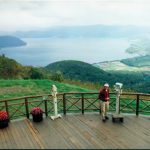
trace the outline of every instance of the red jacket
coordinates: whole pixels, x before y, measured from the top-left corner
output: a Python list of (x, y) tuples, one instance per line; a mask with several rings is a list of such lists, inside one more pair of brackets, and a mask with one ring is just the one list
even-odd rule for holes
[(103, 101), (109, 101), (109, 89), (107, 89), (107, 90), (103, 88), (103, 89), (100, 90), (99, 95), (99, 99)]

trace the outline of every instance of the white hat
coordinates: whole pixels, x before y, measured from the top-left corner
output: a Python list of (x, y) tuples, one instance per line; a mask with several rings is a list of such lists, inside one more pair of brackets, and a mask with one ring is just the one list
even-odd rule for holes
[(109, 84), (107, 83), (104, 84), (105, 87), (109, 87)]

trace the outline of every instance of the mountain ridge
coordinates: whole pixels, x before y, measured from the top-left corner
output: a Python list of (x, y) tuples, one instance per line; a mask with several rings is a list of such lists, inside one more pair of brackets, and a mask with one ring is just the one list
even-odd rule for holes
[(138, 72), (150, 72), (150, 55), (146, 55), (144, 56), (139, 56), (131, 58), (124, 59), (120, 60), (106, 61), (95, 63), (93, 63), (93, 66), (97, 67), (105, 71), (123, 71)]
[(150, 28), (148, 27), (130, 26), (123, 26), (107, 25), (103, 25), (99, 24), (97, 25), (79, 26), (59, 26), (48, 28), (44, 30), (38, 31), (37, 30), (24, 32), (18, 31), (15, 33), (13, 34), (19, 37), (28, 37), (33, 38), (54, 37), (64, 38), (73, 37), (127, 37), (127, 38), (131, 37), (135, 37), (144, 35), (148, 35), (150, 32)]

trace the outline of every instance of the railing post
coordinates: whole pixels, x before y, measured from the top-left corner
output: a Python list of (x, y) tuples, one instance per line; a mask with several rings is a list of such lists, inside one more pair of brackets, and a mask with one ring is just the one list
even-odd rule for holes
[(84, 94), (83, 93), (81, 94), (82, 100), (81, 98), (82, 108), (81, 107), (82, 110), (82, 114), (84, 114)]
[(66, 114), (66, 103), (65, 92), (63, 95), (63, 112), (65, 116)]
[(8, 115), (8, 119), (10, 122), (9, 114), (8, 105), (7, 101), (5, 101), (5, 105), (6, 111)]
[(45, 108), (45, 112), (46, 118), (48, 116), (47, 107), (47, 99), (44, 100)]
[(101, 101), (99, 99), (99, 114), (101, 114)]
[(26, 113), (26, 115), (29, 120), (29, 112), (28, 103), (28, 99), (26, 97), (25, 100)]
[(121, 101), (120, 96), (122, 95), (119, 95), (119, 115), (120, 113), (120, 105), (121, 107), (120, 103), (120, 99)]
[(140, 115), (139, 114), (139, 94), (137, 94), (136, 105), (136, 116)]

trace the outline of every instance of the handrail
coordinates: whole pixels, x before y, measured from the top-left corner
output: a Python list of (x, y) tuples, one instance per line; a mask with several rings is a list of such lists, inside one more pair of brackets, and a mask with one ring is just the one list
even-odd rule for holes
[[(11, 101), (12, 100), (16, 100), (28, 98), (34, 98), (46, 96), (53, 96), (50, 94), (44, 94), (42, 95), (28, 96), (26, 96), (15, 98), (8, 99), (0, 100), (0, 102)], [(56, 95), (60, 96), (58, 95), (69, 94), (99, 94), (99, 92), (66, 92), (62, 93), (59, 93)], [(142, 93), (129, 93), (125, 92), (125, 93), (120, 94), (123, 95), (134, 95), (132, 96), (137, 95), (146, 96), (150, 96), (150, 94)], [(115, 92), (110, 92), (110, 94), (115, 94)]]
[[(100, 108), (98, 102), (99, 104), (98, 96), (99, 92), (74, 92), (66, 93), (68, 92), (64, 93), (59, 93), (57, 94), (59, 106), (62, 113), (65, 114), (71, 111), (79, 111), (83, 114), (87, 111), (97, 111), (101, 112)], [(35, 106), (39, 106), (43, 107), (45, 115), (49, 116), (47, 115), (53, 112), (53, 108), (52, 95), (50, 94), (42, 94), (44, 95), (27, 96), (2, 100), (0, 102), (0, 110), (4, 109), (10, 114), (13, 112), (13, 115), (10, 116), (12, 116), (16, 113), (23, 112), (21, 113), (25, 114), (28, 119), (30, 116), (30, 110), (33, 106), (35, 103)], [(123, 112), (130, 111), (138, 116), (140, 112), (141, 113), (150, 113), (149, 109), (150, 105), (150, 98), (149, 100), (150, 94), (140, 93), (125, 93), (125, 92), (121, 94), (120, 101), (121, 101), (120, 110)], [(115, 97), (111, 97), (110, 106), (111, 106), (111, 111), (115, 111)], [(17, 101), (20, 100), (18, 104), (17, 103), (15, 105), (11, 104), (13, 101)], [(110, 95), (112, 96), (116, 94), (115, 92), (110, 92)], [(42, 98), (42, 100), (40, 99), (37, 100), (37, 98)], [(22, 104), (21, 107), (19, 104)], [(90, 96), (90, 97), (87, 96), (91, 95)]]

